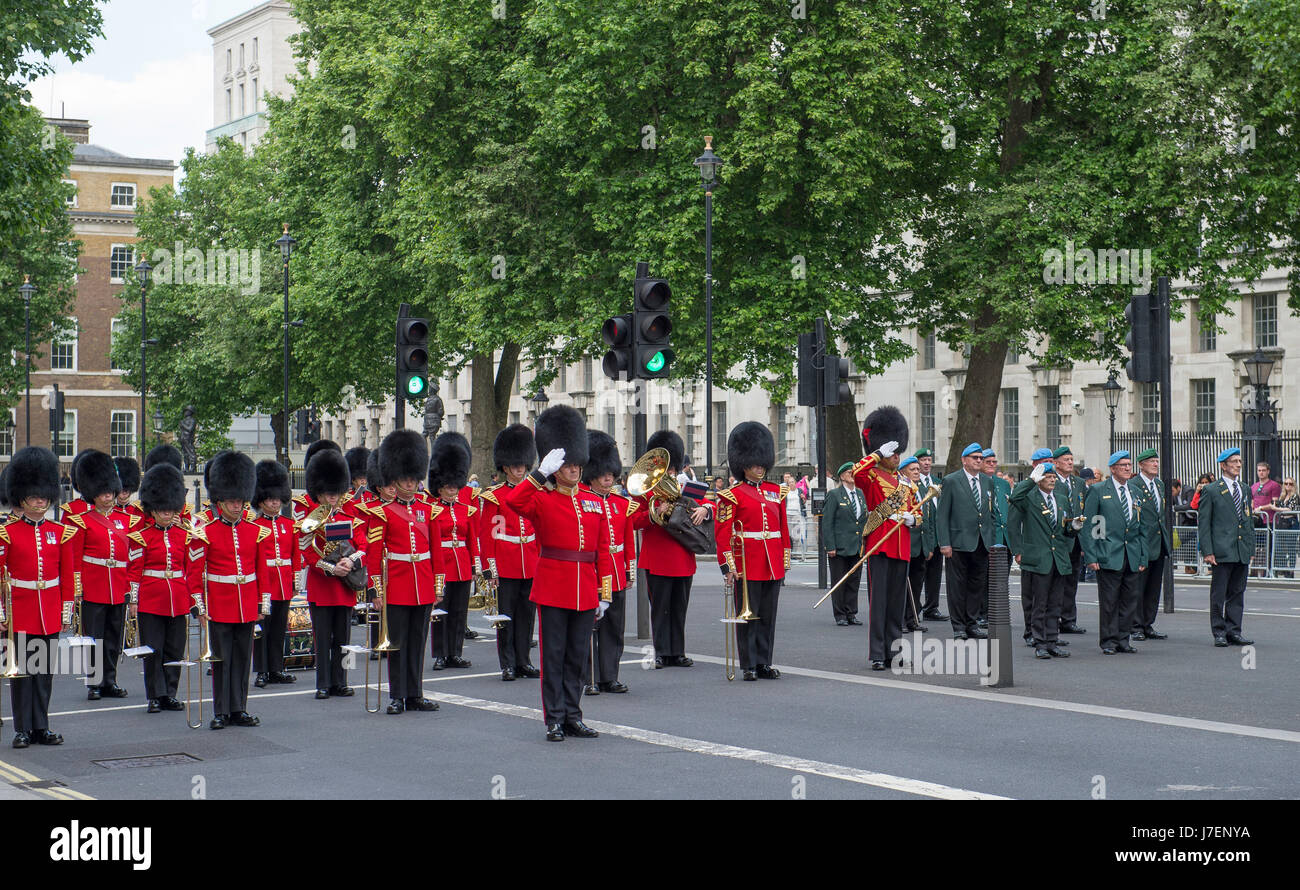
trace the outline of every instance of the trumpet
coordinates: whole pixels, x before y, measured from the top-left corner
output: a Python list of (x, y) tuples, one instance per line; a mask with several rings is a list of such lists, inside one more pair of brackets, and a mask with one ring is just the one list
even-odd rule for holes
[(724, 587), (724, 614), (721, 620), (728, 627), (724, 627), (724, 672), (728, 681), (734, 681), (738, 654), (738, 638), (735, 626), (760, 618), (751, 609), (748, 595), (747, 572), (747, 561), (744, 549), (743, 524), (738, 521), (732, 523), (732, 532), (728, 547), (734, 552), (738, 550), (740, 554), (740, 573), (742, 592), (741, 610), (739, 614), (735, 613), (734, 583), (729, 574)]
[[(375, 599), (379, 602), (378, 610), (374, 604), (370, 604), (366, 617), (366, 640), (369, 641), (369, 627), (377, 621), (379, 641), (370, 651), (382, 657), (399, 650), (388, 638), (387, 600), (386, 596), (387, 584), (387, 558), (383, 563), (383, 574), (381, 583), (377, 586)], [(367, 653), (365, 672), (365, 689), (363, 705), (367, 713), (378, 713), (382, 699), (382, 691), (380, 687), (382, 676), (377, 665), (375, 683), (375, 705), (371, 708), (370, 659)], [(378, 611), (378, 619), (373, 617)]]
[[(0, 597), (0, 621), (6, 625), (5, 640), (6, 655), (5, 660), (5, 667), (0, 677), (11, 681), (28, 676), (19, 669), (16, 658), (15, 637), (12, 602), (12, 590), (9, 580), (9, 573), (6, 567), (0, 575)], [(0, 728), (4, 725), (0, 715)], [(2, 714), (2, 706), (0, 706), (0, 714)]]
[(152, 647), (141, 645), (138, 614), (138, 604), (128, 603), (126, 620), (124, 625), (123, 644), (123, 654), (133, 658), (141, 658), (154, 653)]

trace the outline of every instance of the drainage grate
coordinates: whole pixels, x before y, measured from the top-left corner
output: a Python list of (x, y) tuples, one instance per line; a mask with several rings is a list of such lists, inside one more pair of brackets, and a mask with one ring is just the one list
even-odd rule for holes
[(198, 762), (202, 759), (184, 753), (174, 753), (102, 760), (94, 760), (90, 762), (106, 769), (118, 769), (178, 765)]
[(67, 788), (66, 784), (60, 781), (51, 779), (49, 780), (41, 780), (15, 783), (13, 787), (28, 790), (35, 790), (57, 788)]

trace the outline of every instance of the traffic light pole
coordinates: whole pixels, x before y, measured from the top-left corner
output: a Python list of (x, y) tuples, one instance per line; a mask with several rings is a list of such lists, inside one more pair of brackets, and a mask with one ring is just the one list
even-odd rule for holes
[[(650, 607), (648, 596), (648, 579), (646, 571), (638, 560), (637, 579), (637, 638), (643, 640), (651, 638)], [(645, 453), (647, 440), (647, 407), (643, 391), (633, 416), (634, 422), (634, 449), (637, 457)], [(636, 542), (637, 552), (641, 551), (640, 532), (636, 532), (638, 538)], [(640, 381), (637, 386), (645, 386)]]
[[(1155, 336), (1160, 366), (1160, 458), (1162, 483), (1165, 494), (1163, 501), (1163, 521), (1172, 534), (1174, 516), (1170, 496), (1173, 470), (1172, 453), (1171, 346), (1171, 306), (1170, 279), (1165, 276), (1157, 277), (1154, 312)], [(1175, 612), (1175, 600), (1173, 558), (1172, 552), (1165, 561), (1163, 585), (1164, 612), (1171, 613)]]
[[(394, 429), (404, 429), (405, 409), (405, 398), (401, 370), (401, 358), (399, 354), (395, 358), (395, 410)], [(400, 329), (402, 319), (409, 316), (410, 306), (406, 302), (399, 305), (397, 326)]]
[(713, 331), (712, 318), (712, 189), (705, 189), (705, 240), (706, 262), (705, 276), (706, 372), (706, 478), (712, 485), (713, 463), (712, 402), (713, 349), (712, 335)]
[[(815, 340), (814, 365), (817, 369), (817, 403), (816, 407), (817, 443), (817, 462), (818, 484), (825, 494), (826, 480), (826, 404), (824, 378), (827, 371), (826, 362), (826, 336), (824, 319), (818, 317), (815, 322)], [(818, 533), (818, 588), (825, 589), (828, 581), (828, 570), (826, 552), (822, 542), (822, 535)]]

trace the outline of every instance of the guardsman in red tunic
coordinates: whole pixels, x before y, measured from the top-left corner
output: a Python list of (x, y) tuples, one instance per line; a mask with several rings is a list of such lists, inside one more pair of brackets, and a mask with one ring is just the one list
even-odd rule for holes
[(469, 444), (460, 433), (445, 432), (433, 440), (428, 471), (428, 490), (434, 497), (430, 504), (430, 514), (435, 539), (441, 551), (445, 583), (443, 608), (448, 614), (431, 626), (432, 669), (440, 670), (446, 667), (469, 668), (472, 662), (462, 656), (470, 592), (476, 576), (481, 576), (482, 569), (478, 552), (476, 512), (478, 507), (461, 500), (470, 464)]
[[(146, 456), (143, 466), (143, 471), (146, 472), (154, 466), (163, 463), (169, 464), (182, 474), (182, 479), (184, 478), (183, 459), (179, 450), (172, 445), (160, 444), (151, 449)], [(178, 517), (180, 522), (188, 526), (193, 522), (191, 509), (188, 500), (184, 500)]]
[(76, 528), (45, 519), (45, 513), (59, 498), (59, 463), (53, 452), (45, 448), (25, 447), (13, 455), (6, 472), (7, 495), (15, 511), (0, 528), (0, 576), (12, 602), (6, 612), (4, 595), (0, 595), (0, 631), (7, 631), (11, 621), (15, 636), (16, 662), (24, 676), (10, 681), (15, 748), (27, 748), (30, 744), (59, 745), (64, 737), (49, 730), (48, 711), (60, 629), (70, 624), (74, 597), (74, 556), (70, 541)]
[(378, 468), (385, 486), (393, 486), (394, 500), (371, 509), (372, 520), (368, 534), (368, 568), (371, 586), (378, 591), (377, 606), (382, 609), (387, 601), (388, 639), (398, 648), (388, 659), (390, 700), (386, 713), (395, 715), (408, 711), (435, 711), (439, 705), (423, 695), (424, 640), (428, 638), (431, 612), (436, 601), (442, 597), (442, 548), (431, 545), (436, 539), (431, 525), (429, 504), (418, 493), (429, 464), (428, 448), (423, 437), (413, 430), (401, 429), (387, 435), (378, 449)]
[(538, 459), (532, 431), (522, 424), (512, 424), (498, 433), (493, 446), (494, 463), (507, 481), (480, 491), (479, 533), (480, 551), (490, 576), (497, 581), (498, 613), (511, 618), (497, 629), (497, 650), (503, 681), (512, 681), (519, 677), (538, 678), (541, 672), (531, 663), (530, 648), (533, 635), (535, 611), (529, 599), (539, 556), (539, 547), (532, 524), (505, 503), (509, 493), (522, 482)]
[[(720, 492), (715, 533), (720, 563), (724, 576), (732, 582), (737, 615), (741, 614), (745, 582), (747, 582), (750, 607), (759, 616), (754, 621), (736, 624), (737, 648), (744, 681), (779, 678), (780, 671), (772, 666), (779, 591), (790, 562), (791, 540), (788, 527), (785, 500), (789, 492), (785, 486), (765, 479), (775, 461), (774, 439), (769, 429), (757, 422), (743, 422), (729, 433), (727, 446), (728, 468), (744, 480)], [(732, 549), (733, 530), (743, 541), (743, 548)]]
[[(92, 509), (92, 503), (85, 496), (80, 496), (69, 501), (61, 507), (60, 522), (66, 523), (68, 515), (77, 515)], [(73, 459), (69, 473), (73, 487), (77, 492), (81, 491), (78, 473), (80, 462), (87, 455), (95, 452), (95, 449), (83, 449)]]
[(160, 462), (145, 473), (139, 489), (140, 504), (147, 518), (127, 536), (142, 549), (144, 555), (130, 565), (130, 577), (137, 594), (137, 610), (141, 644), (154, 650), (143, 659), (148, 713), (183, 710), (184, 706), (176, 697), (181, 667), (164, 665), (183, 660), (187, 638), (188, 613), (193, 605), (187, 582), (190, 549), (197, 533), (179, 519), (186, 495), (184, 479), (180, 471), (169, 463)]
[(599, 733), (582, 723), (581, 696), (594, 619), (603, 615), (612, 597), (613, 565), (608, 527), (601, 499), (579, 488), (582, 468), (587, 463), (587, 434), (582, 416), (570, 406), (552, 406), (538, 417), (535, 434), (538, 451), (545, 454), (538, 468), (503, 498), (506, 504), (534, 523), (540, 543), (540, 556), (530, 600), (538, 605), (542, 659), (541, 684), (544, 717), (548, 741), (562, 741), (567, 735), (593, 739)]
[[(685, 625), (692, 583), (697, 566), (696, 556), (661, 526), (651, 520), (652, 509), (662, 515), (672, 507), (669, 503), (640, 496), (635, 499), (639, 506), (634, 520), (635, 529), (644, 531), (639, 557), (640, 567), (646, 571), (651, 612), (652, 635), (655, 651), (654, 668), (669, 666), (689, 667), (694, 663), (685, 653)], [(669, 454), (669, 474), (676, 477), (685, 462), (684, 445), (680, 436), (674, 432), (661, 430), (649, 437), (646, 449), (664, 448)], [(714, 503), (704, 499), (693, 509), (692, 518), (697, 526), (711, 519)]]
[(132, 457), (117, 457), (113, 459), (122, 487), (117, 496), (115, 507), (122, 512), (145, 519), (145, 514), (135, 496), (140, 487), (141, 479), (141, 469), (139, 463)]
[(271, 612), (262, 622), (263, 634), (254, 640), (253, 667), (256, 676), (254, 684), (261, 689), (269, 683), (286, 684), (296, 682), (297, 678), (284, 670), (284, 645), (291, 602), (296, 592), (296, 577), (304, 563), (293, 521), (280, 513), (282, 507), (292, 499), (287, 468), (275, 460), (262, 460), (255, 467), (256, 484), (253, 505), (257, 512), (255, 522), (271, 530), (266, 564), (270, 580)]
[(853, 468), (855, 482), (863, 493), (869, 511), (865, 552), (875, 551), (867, 560), (869, 611), (869, 659), (873, 670), (885, 670), (895, 643), (902, 637), (911, 551), (910, 528), (919, 522), (915, 490), (897, 476), (901, 457), (896, 452), (907, 446), (908, 428), (902, 413), (892, 406), (883, 406), (868, 414), (862, 434), (866, 455)]
[(203, 539), (191, 540), (187, 586), (209, 620), (209, 641), (214, 654), (221, 660), (212, 664), (214, 714), (209, 728), (221, 729), (231, 723), (240, 726), (258, 726), (261, 719), (246, 712), (254, 624), (270, 612), (271, 581), (265, 564), (270, 550), (270, 530), (246, 518), (245, 507), (255, 493), (255, 467), (249, 456), (225, 450), (208, 462), (208, 497), (218, 510), (217, 518), (202, 528)]
[(613, 492), (614, 481), (622, 473), (622, 464), (615, 440), (605, 432), (588, 430), (588, 461), (583, 470), (584, 489), (601, 499), (611, 544), (611, 558), (613, 565), (611, 602), (604, 615), (596, 623), (592, 639), (596, 676), (592, 677), (588, 665), (586, 694), (625, 693), (629, 688), (618, 679), (619, 667), (624, 648), (626, 591), (636, 574), (636, 540), (631, 521), (639, 505), (631, 499)]
[(128, 601), (133, 599), (127, 570), (129, 562), (140, 557), (140, 548), (126, 537), (142, 520), (117, 509), (116, 500), (121, 484), (114, 460), (102, 452), (92, 451), (84, 454), (76, 467), (81, 493), (93, 506), (86, 512), (67, 515), (66, 520), (78, 529), (72, 541), (76, 563), (78, 588), (82, 602), (82, 616), (86, 635), (94, 638), (102, 655), (101, 683), (88, 686), (87, 700), (98, 700), (102, 697), (122, 698), (129, 693), (116, 683), (117, 664), (122, 650)]

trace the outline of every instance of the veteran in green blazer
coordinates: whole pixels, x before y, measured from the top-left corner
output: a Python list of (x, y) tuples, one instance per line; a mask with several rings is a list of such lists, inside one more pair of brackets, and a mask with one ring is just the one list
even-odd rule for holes
[(1249, 488), (1242, 485), (1240, 478), (1242, 463), (1240, 449), (1230, 448), (1218, 454), (1222, 476), (1201, 488), (1197, 512), (1198, 546), (1212, 573), (1210, 600), (1210, 620), (1215, 646), (1250, 645), (1254, 642), (1241, 636), (1244, 610), (1244, 594), (1250, 563), (1254, 550), (1254, 532)]
[(1137, 651), (1129, 642), (1136, 615), (1139, 593), (1139, 576), (1147, 566), (1147, 552), (1141, 524), (1141, 509), (1127, 483), (1134, 472), (1129, 451), (1116, 451), (1109, 458), (1110, 478), (1091, 487), (1085, 499), (1084, 526), (1081, 532), (1084, 561), (1097, 572), (1100, 621), (1100, 643), (1103, 654), (1132, 653)]
[(1021, 570), (1022, 605), (1025, 611), (1026, 639), (1035, 645), (1037, 658), (1068, 657), (1069, 653), (1058, 642), (1060, 605), (1065, 575), (1071, 570), (1070, 551), (1083, 520), (1069, 515), (1068, 507), (1056, 497), (1057, 475), (1052, 462), (1044, 462), (1032, 470), (1029, 487), (1018, 484), (1010, 497), (1007, 530), (1009, 546)]
[[(1083, 516), (1087, 486), (1076, 471), (1074, 457), (1069, 446), (1061, 445), (1051, 452), (1051, 459), (1056, 470), (1058, 479), (1056, 493), (1059, 500), (1067, 506), (1072, 517)], [(1078, 583), (1083, 563), (1080, 536), (1076, 536), (1072, 545), (1071, 556), (1072, 571), (1064, 578), (1061, 608), (1061, 634), (1085, 634), (1087, 629), (1078, 625), (1076, 600)]]
[(936, 540), (945, 559), (948, 605), (954, 638), (987, 638), (987, 631), (978, 627), (979, 611), (987, 584), (988, 551), (994, 544), (995, 527), (992, 487), (983, 472), (983, 448), (977, 443), (971, 443), (962, 451), (962, 467), (944, 478), (935, 517)]
[[(924, 559), (918, 557), (912, 560), (909, 567), (909, 582), (924, 619), (947, 621), (949, 616), (940, 611), (939, 600), (943, 577), (944, 558), (939, 548), (936, 532), (935, 518), (938, 505), (938, 496), (925, 503), (922, 513), (921, 534), (912, 531), (913, 553), (919, 538), (925, 548)], [(933, 454), (928, 448), (921, 448), (914, 453), (919, 471), (917, 483), (917, 498), (923, 501), (936, 483), (930, 475), (933, 464)]]
[(1168, 524), (1165, 520), (1165, 503), (1168, 496), (1159, 472), (1160, 466), (1158, 452), (1153, 448), (1148, 448), (1137, 455), (1139, 472), (1131, 478), (1128, 484), (1141, 508), (1141, 521), (1148, 559), (1147, 570), (1139, 581), (1139, 603), (1134, 625), (1133, 640), (1159, 640), (1167, 638), (1167, 634), (1154, 630), (1154, 622), (1158, 614), (1166, 563), (1172, 553), (1172, 535)]
[[(827, 493), (821, 519), (821, 530), (823, 545), (827, 552), (832, 584), (837, 583), (860, 558), (868, 512), (863, 494), (855, 485), (853, 475), (853, 462), (846, 462), (840, 466), (838, 473), (841, 485)], [(861, 566), (832, 594), (833, 615), (836, 625), (843, 626), (862, 623), (857, 617)]]

